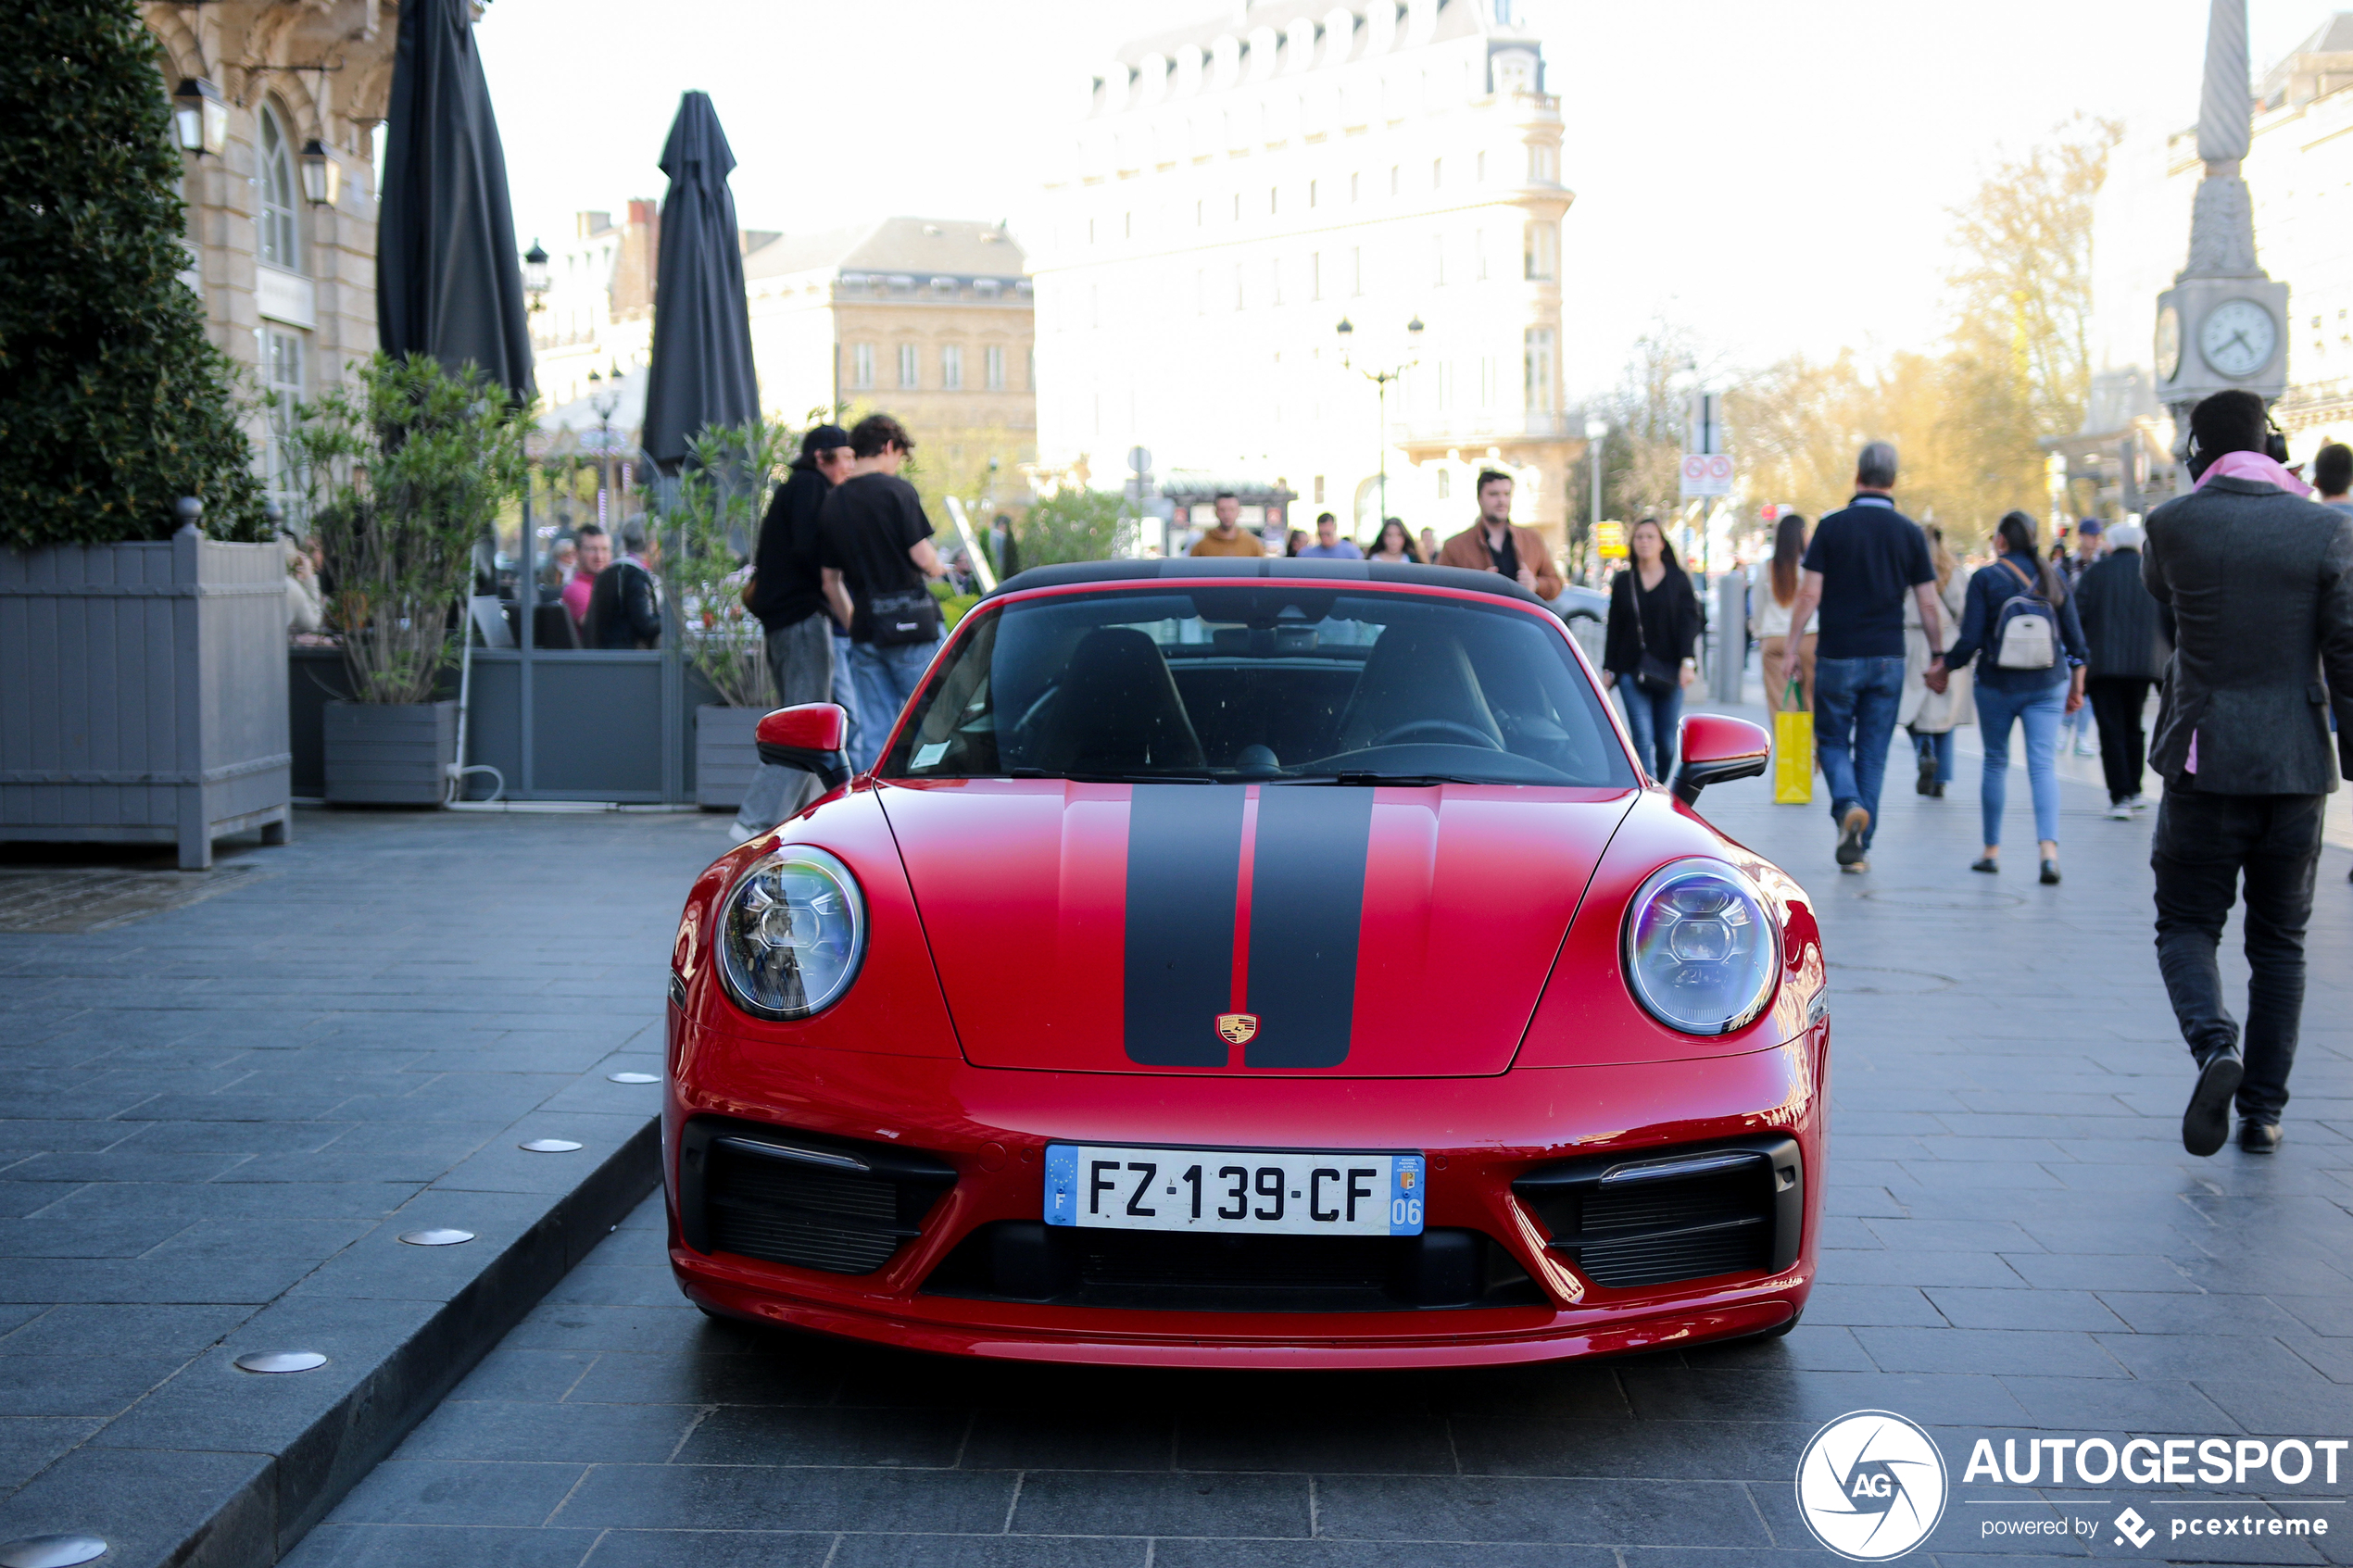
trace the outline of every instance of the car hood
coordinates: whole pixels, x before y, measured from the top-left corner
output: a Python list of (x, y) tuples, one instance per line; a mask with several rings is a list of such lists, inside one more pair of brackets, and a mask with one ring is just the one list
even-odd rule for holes
[(1497, 1074), (1509, 1068), (1592, 872), (1636, 792), (1459, 784), (1389, 787), (974, 780), (887, 785), (877, 792), (897, 840), (963, 1053), (977, 1066), (1068, 1071), (1374, 1076)]

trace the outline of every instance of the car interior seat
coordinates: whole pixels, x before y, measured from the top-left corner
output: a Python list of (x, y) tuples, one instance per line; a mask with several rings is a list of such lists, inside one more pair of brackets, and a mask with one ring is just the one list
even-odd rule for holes
[(1375, 642), (1340, 722), (1339, 735), (1341, 751), (1362, 750), (1398, 727), (1420, 721), (1441, 721), (1466, 726), (1491, 736), (1500, 749), (1504, 740), (1469, 659), (1458, 637), (1448, 632), (1393, 626)]
[(1051, 772), (1122, 772), (1151, 769), (1200, 770), (1205, 767), (1204, 753), (1164, 656), (1149, 634), (1130, 627), (1098, 627), (1077, 642), (1045, 716), (1045, 732), (1031, 749), (1039, 766)]

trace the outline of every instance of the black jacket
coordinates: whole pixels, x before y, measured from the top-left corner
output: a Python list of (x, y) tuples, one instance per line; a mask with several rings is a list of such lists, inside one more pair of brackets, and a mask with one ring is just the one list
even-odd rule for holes
[(659, 645), (662, 629), (661, 611), (651, 573), (636, 560), (624, 557), (612, 561), (597, 578), (591, 592), (585, 625), (585, 642), (589, 648), (617, 650), (649, 648)]
[[(2152, 595), (2176, 615), (2177, 641), (2149, 753), (2150, 765), (2176, 789), (2190, 782), (2186, 768), (2193, 734), (2199, 752), (2194, 787), (2202, 794), (2313, 796), (2333, 792), (2340, 773), (2353, 777), (2353, 518), (2258, 481), (2215, 475), (2200, 488), (2165, 503), (2147, 515), (2142, 579)], [(2327, 709), (2334, 703), (2337, 755), (2332, 759)]]
[(2100, 558), (2077, 579), (2074, 592), (2078, 613), (2089, 648), (2088, 676), (2161, 680), (2171, 653), (2171, 616), (2149, 594), (2142, 581), (2142, 556), (2137, 548), (2120, 548)]
[(789, 477), (774, 493), (762, 523), (754, 557), (754, 593), (749, 608), (770, 633), (793, 625), (824, 608), (818, 558), (818, 514), (831, 485), (810, 458), (795, 461)]
[[(1630, 565), (1617, 575), (1611, 586), (1603, 669), (1628, 679), (1637, 674), (1646, 639), (1648, 652), (1671, 667), (1692, 656), (1702, 626), (1700, 608), (1688, 574), (1670, 568), (1655, 590), (1637, 594), (1639, 569)], [(1641, 621), (1637, 627), (1638, 604)]]

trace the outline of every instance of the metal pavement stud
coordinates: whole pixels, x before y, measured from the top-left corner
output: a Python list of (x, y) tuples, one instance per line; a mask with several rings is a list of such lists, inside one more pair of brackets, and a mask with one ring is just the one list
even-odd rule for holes
[(235, 1358), (233, 1363), (239, 1370), (255, 1374), (284, 1374), (307, 1372), (325, 1365), (329, 1358), (316, 1351), (249, 1352)]
[(618, 1084), (637, 1085), (647, 1085), (658, 1083), (660, 1079), (654, 1074), (634, 1072), (617, 1072), (608, 1075), (608, 1080)]
[(107, 1552), (107, 1542), (96, 1536), (75, 1532), (20, 1538), (0, 1544), (0, 1568), (69, 1568), (94, 1561)]
[(536, 1153), (551, 1153), (578, 1151), (584, 1147), (579, 1141), (550, 1137), (535, 1139), (522, 1143), (518, 1147), (525, 1151)]
[(397, 1237), (400, 1242), (415, 1246), (429, 1247), (449, 1246), (470, 1241), (475, 1238), (475, 1233), (450, 1227), (428, 1227), (400, 1233)]

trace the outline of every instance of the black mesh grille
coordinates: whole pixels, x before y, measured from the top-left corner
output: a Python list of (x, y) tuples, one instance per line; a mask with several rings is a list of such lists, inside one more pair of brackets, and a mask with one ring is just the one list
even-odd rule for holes
[[(1737, 1145), (1650, 1153), (1637, 1160), (1592, 1156), (1531, 1171), (1514, 1182), (1514, 1192), (1534, 1210), (1552, 1234), (1550, 1245), (1599, 1286), (1617, 1289), (1637, 1288), (1784, 1267), (1796, 1256), (1802, 1210), (1799, 1154), (1794, 1140), (1775, 1137)], [(1677, 1174), (1678, 1163), (1691, 1166), (1691, 1174)]]
[(921, 1151), (882, 1148), (789, 1131), (699, 1119), (688, 1125), (681, 1152), (682, 1215), (691, 1247), (840, 1274), (867, 1274), (886, 1265), (905, 1241), (919, 1235), (922, 1219), (954, 1178), (953, 1168)]
[(1290, 1289), (1346, 1288), (1382, 1289), (1396, 1269), (1401, 1248), (1413, 1245), (1400, 1238), (1363, 1237), (1229, 1236), (1088, 1230), (1080, 1233), (1079, 1278), (1088, 1286)]

